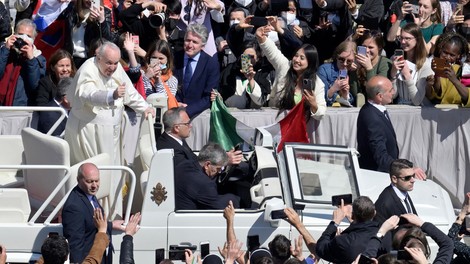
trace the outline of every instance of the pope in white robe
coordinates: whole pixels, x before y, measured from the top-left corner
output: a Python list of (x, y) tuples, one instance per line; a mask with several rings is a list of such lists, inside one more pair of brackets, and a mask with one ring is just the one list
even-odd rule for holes
[[(106, 42), (99, 49), (96, 57), (88, 59), (80, 68), (74, 79), (75, 92), (67, 96), (71, 102), (71, 109), (65, 131), (65, 140), (69, 143), (71, 155), (71, 164), (77, 163), (102, 153), (108, 153), (114, 165), (122, 165), (121, 122), (125, 104), (137, 112), (155, 115), (155, 111), (142, 97), (133, 86), (131, 81), (119, 62), (121, 57), (119, 48), (114, 43)], [(112, 215), (121, 214), (122, 207), (120, 172), (112, 174), (114, 179), (111, 184), (110, 197), (112, 204)], [(120, 199), (115, 199), (117, 195)]]

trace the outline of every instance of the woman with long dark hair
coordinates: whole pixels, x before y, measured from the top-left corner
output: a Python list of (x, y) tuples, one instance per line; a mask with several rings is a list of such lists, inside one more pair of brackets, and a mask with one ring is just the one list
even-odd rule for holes
[(294, 54), (291, 62), (286, 58), (271, 40), (267, 37), (268, 33), (273, 27), (269, 26), (259, 27), (256, 32), (256, 37), (260, 45), (262, 51), (274, 68), (276, 73), (276, 77), (273, 83), (268, 105), (277, 107), (281, 111), (291, 109), (305, 97), (306, 102), (305, 106), (306, 114), (318, 120), (322, 118), (326, 111), (326, 103), (324, 97), (324, 87), (323, 83), (317, 75), (317, 71), (319, 62), (317, 49), (313, 45), (307, 44), (302, 45)]

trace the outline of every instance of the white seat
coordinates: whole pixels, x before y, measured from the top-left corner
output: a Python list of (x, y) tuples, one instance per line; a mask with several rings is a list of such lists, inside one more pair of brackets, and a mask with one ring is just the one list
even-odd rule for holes
[(0, 188), (0, 223), (26, 223), (29, 218), (31, 210), (27, 191), (21, 188)]
[[(57, 165), (70, 166), (70, 151), (68, 143), (64, 140), (57, 137), (44, 134), (32, 128), (24, 128), (21, 135), (23, 140), (25, 161), (26, 165)], [(65, 171), (61, 170), (37, 169), (25, 169), (23, 171), (25, 188), (28, 192), (32, 208), (37, 209), (47, 198), (65, 176)], [(56, 206), (69, 190), (75, 187), (77, 183), (76, 178), (78, 169), (81, 164), (85, 162), (91, 162), (98, 166), (103, 165), (111, 165), (109, 154), (100, 154), (75, 165), (71, 167), (71, 176), (65, 185), (51, 201), (50, 205)], [(100, 189), (97, 195), (98, 200), (109, 195), (110, 191), (111, 181), (110, 171), (99, 172), (102, 176), (100, 180)]]
[[(22, 140), (20, 135), (0, 135), (0, 145), (3, 150), (9, 150), (7, 151), (0, 151), (0, 165), (19, 165), (23, 164), (23, 152), (24, 150)], [(23, 187), (23, 179), (21, 170), (13, 169), (4, 170), (0, 170), (0, 187), (4, 188), (19, 187)]]

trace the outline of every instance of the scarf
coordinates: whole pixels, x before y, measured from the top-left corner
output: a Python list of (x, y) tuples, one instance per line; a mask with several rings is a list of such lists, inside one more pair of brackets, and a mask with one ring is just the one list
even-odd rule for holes
[(20, 74), (21, 68), (21, 63), (16, 64), (13, 60), (13, 56), (9, 56), (7, 64), (3, 76), (0, 80), (0, 106), (13, 106), (14, 97), (16, 89), (16, 85)]
[(167, 70), (167, 73), (161, 75), (161, 79), (164, 87), (166, 91), (167, 97), (167, 101), (168, 109), (175, 108), (173, 107), (178, 107), (178, 103), (175, 97), (171, 92), (167, 84), (167, 81), (173, 76), (171, 70)]

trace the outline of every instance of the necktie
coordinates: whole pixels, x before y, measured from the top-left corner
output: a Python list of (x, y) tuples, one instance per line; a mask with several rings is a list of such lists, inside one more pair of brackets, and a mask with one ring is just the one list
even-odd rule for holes
[(184, 74), (183, 81), (184, 90), (188, 91), (187, 90), (192, 77), (193, 71), (192, 73), (192, 68), (191, 63), (193, 60), (192, 58), (188, 58)]
[(413, 213), (413, 212), (409, 203), (409, 199), (408, 198), (409, 196), (407, 195), (404, 201), (406, 206), (407, 213)]
[(386, 111), (385, 109), (384, 114), (389, 121), (391, 121), (390, 118), (390, 117), (387, 110)]
[(97, 200), (96, 196), (92, 196), (91, 201), (92, 204), (94, 209), (99, 208), (100, 208), (100, 206)]

